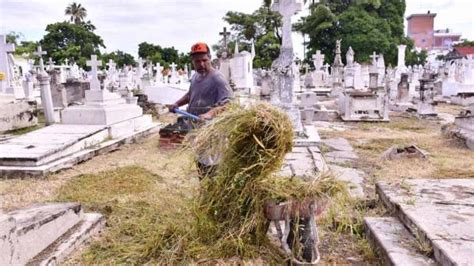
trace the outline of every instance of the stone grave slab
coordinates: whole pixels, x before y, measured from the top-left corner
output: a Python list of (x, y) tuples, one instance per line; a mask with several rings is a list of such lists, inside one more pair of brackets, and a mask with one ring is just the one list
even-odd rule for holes
[(376, 186), (377, 193), (384, 204), (389, 209), (409, 228), (412, 233), (418, 235), (430, 243), (433, 249), (436, 261), (442, 265), (469, 265), (472, 261), (474, 250), (474, 179), (414, 179), (412, 180), (405, 180), (403, 184), (389, 184), (385, 182), (379, 182)]
[(321, 139), (317, 130), (316, 126), (312, 125), (305, 125), (304, 127), (304, 131), (306, 135), (306, 138), (302, 138), (296, 137), (293, 141), (293, 145), (297, 147), (305, 147), (318, 145), (321, 141)]
[(409, 265), (436, 265), (436, 263), (431, 259), (419, 253), (416, 247), (416, 240), (404, 226), (404, 225), (395, 218), (391, 217), (365, 217), (364, 222), (368, 237), (372, 244), (381, 255), (385, 266), (386, 265), (402, 266)]
[(314, 146), (311, 147), (293, 147), (292, 151), (285, 156), (284, 162), (282, 168), (278, 174), (283, 176), (298, 177), (308, 180), (310, 180), (318, 176), (319, 173), (329, 170), (318, 148)]
[(25, 175), (44, 175), (48, 173), (55, 172), (65, 168), (69, 168), (76, 164), (89, 159), (99, 154), (109, 152), (116, 149), (120, 146), (158, 131), (160, 125), (157, 123), (153, 123), (150, 115), (144, 115), (133, 119), (111, 125), (73, 125), (57, 124), (42, 128), (17, 137), (13, 137), (5, 140), (0, 143), (0, 174), (9, 177), (21, 177)]
[(356, 169), (343, 167), (332, 164), (330, 164), (329, 167), (332, 172), (333, 172), (336, 179), (347, 183), (348, 192), (351, 197), (356, 198), (365, 198), (366, 196), (363, 189), (364, 177), (363, 179), (364, 173), (361, 171)]
[(331, 139), (324, 139), (322, 142), (327, 146), (333, 150), (340, 151), (353, 151), (353, 149), (347, 139), (343, 138), (335, 138)]

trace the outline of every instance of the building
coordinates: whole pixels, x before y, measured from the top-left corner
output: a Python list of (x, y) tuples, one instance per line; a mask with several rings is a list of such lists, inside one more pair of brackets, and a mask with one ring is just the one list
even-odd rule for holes
[(432, 49), (434, 42), (434, 18), (436, 17), (436, 13), (432, 13), (431, 14), (429, 10), (426, 14), (413, 14), (407, 17), (407, 23), (408, 21), (407, 29), (407, 33), (408, 37), (414, 41), (415, 47), (425, 49)]
[(445, 49), (450, 49), (452, 45), (453, 44), (460, 41), (461, 35), (461, 34), (452, 32), (448, 29), (444, 29), (446, 30), (435, 30), (434, 33), (434, 40), (432, 49), (444, 50)]
[(460, 40), (461, 34), (451, 32), (449, 29), (438, 30), (434, 30), (434, 20), (437, 14), (429, 12), (422, 14), (413, 14), (407, 17), (407, 36), (413, 40), (416, 48), (419, 48), (429, 50), (446, 50), (450, 49), (452, 44)]

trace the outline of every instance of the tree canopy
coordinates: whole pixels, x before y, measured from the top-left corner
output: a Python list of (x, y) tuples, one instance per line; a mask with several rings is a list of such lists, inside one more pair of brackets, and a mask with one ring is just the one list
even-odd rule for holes
[(307, 59), (319, 49), (325, 54), (327, 62), (332, 62), (334, 57), (335, 43), (337, 39), (342, 39), (341, 51), (344, 54), (347, 50), (350, 45), (355, 52), (355, 60), (362, 62), (370, 62), (370, 56), (373, 52), (382, 53), (387, 64), (396, 65), (397, 55), (397, 45), (402, 44), (407, 44), (407, 59), (421, 59), (421, 55), (413, 51), (413, 42), (404, 36), (404, 26), (403, 24), (406, 5), (404, 0), (322, 0), (310, 6), (310, 14), (295, 25), (295, 29), (309, 36), (309, 40), (306, 44), (308, 50)]
[(106, 53), (102, 54), (101, 58), (102, 60), (102, 65), (105, 66), (109, 61), (111, 58), (117, 65), (117, 67), (121, 68), (121, 67), (129, 65), (136, 65), (136, 62), (133, 56), (129, 54), (119, 50), (110, 53)]
[(74, 22), (76, 24), (80, 24), (84, 19), (87, 15), (87, 12), (85, 8), (80, 4), (74, 2), (65, 8), (65, 15), (68, 16), (70, 16), (70, 22)]
[(94, 33), (95, 28), (89, 21), (85, 23), (83, 21), (79, 24), (73, 24), (66, 22), (60, 22), (47, 25), (46, 30), (47, 33), (40, 42), (43, 50), (47, 51), (49, 57), (52, 57), (55, 62), (64, 62), (65, 58), (72, 59), (82, 67), (86, 67), (86, 61), (89, 60), (92, 54), (100, 55), (100, 47), (105, 48), (102, 38)]
[[(230, 11), (224, 16), (223, 20), (227, 22), (231, 27), (231, 34), (229, 45), (230, 50), (233, 50), (237, 41), (239, 44), (239, 49), (245, 49), (250, 51), (251, 41), (254, 40), (256, 51), (254, 62), (255, 67), (269, 68), (273, 60), (278, 58), (281, 40), (279, 29), (281, 26), (281, 16), (277, 13), (270, 10), (270, 1), (264, 1), (264, 4), (252, 14), (247, 14), (239, 12)], [(222, 51), (223, 44), (222, 41), (218, 44), (212, 47), (217, 50), (218, 56)]]
[(187, 65), (191, 63), (191, 59), (190, 56), (184, 53), (180, 53), (173, 47), (164, 47), (164, 48), (159, 45), (157, 45), (145, 42), (139, 43), (138, 53), (140, 57), (146, 59), (150, 60), (153, 64), (160, 63), (161, 66), (168, 68), (171, 63), (176, 63), (178, 66), (178, 68), (183, 68)]
[(19, 55), (23, 55), (29, 58), (33, 58), (33, 53), (38, 45), (37, 42), (29, 41), (23, 41), (24, 37), (22, 33), (11, 31), (6, 36), (6, 41), (7, 43), (11, 43), (15, 45), (15, 50), (14, 54)]

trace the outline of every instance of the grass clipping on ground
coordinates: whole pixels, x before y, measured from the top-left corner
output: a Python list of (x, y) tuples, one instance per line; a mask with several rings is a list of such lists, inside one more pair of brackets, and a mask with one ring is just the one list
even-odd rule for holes
[[(278, 109), (267, 104), (258, 104), (244, 109), (234, 104), (208, 124), (190, 136), (190, 147), (196, 154), (205, 155), (221, 154), (221, 159), (215, 176), (203, 180), (197, 196), (189, 200), (177, 200), (165, 194), (150, 196), (149, 185), (138, 203), (128, 202), (126, 198), (118, 199), (117, 206), (133, 204), (133, 212), (116, 213), (112, 220), (112, 225), (104, 240), (94, 244), (90, 252), (86, 252), (85, 258), (88, 263), (155, 263), (164, 264), (217, 262), (221, 261), (262, 259), (267, 262), (280, 262), (286, 258), (267, 236), (268, 221), (264, 216), (264, 204), (270, 200), (275, 201), (298, 200), (310, 197), (325, 197), (330, 196), (342, 190), (342, 186), (329, 177), (321, 177), (311, 182), (305, 182), (301, 179), (275, 176), (274, 173), (281, 168), (285, 154), (291, 151), (293, 138), (292, 124), (288, 117)], [(73, 186), (62, 199), (77, 200), (73, 195), (78, 191)], [(159, 208), (165, 202), (175, 204), (175, 208)], [(166, 201), (162, 202), (155, 197), (164, 197)], [(100, 200), (96, 204), (102, 204)]]

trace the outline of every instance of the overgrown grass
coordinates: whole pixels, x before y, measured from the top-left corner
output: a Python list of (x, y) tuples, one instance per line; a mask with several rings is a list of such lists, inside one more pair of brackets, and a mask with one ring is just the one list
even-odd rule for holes
[(87, 210), (104, 214), (107, 222), (107, 229), (102, 239), (93, 243), (89, 249), (84, 253), (82, 258), (86, 264), (118, 264), (127, 263), (136, 264), (148, 262), (148, 250), (152, 248), (155, 238), (165, 220), (172, 220), (176, 225), (186, 221), (190, 213), (186, 203), (194, 192), (190, 191), (185, 192), (181, 190), (169, 191), (174, 189), (164, 182), (162, 177), (137, 166), (128, 166), (111, 171), (76, 176), (69, 181), (58, 191), (58, 195), (55, 201), (74, 201), (81, 202)]
[[(474, 152), (466, 148), (448, 137), (441, 134), (440, 124), (435, 121), (417, 119), (409, 116), (393, 116), (390, 123), (380, 124), (356, 123), (352, 124), (356, 128), (341, 132), (324, 132), (325, 137), (344, 137), (348, 139), (355, 148), (361, 159), (357, 165), (370, 175), (368, 177), (374, 181), (381, 180), (394, 181), (409, 178), (474, 178)], [(402, 146), (415, 144), (420, 148), (427, 151), (429, 154), (428, 159), (404, 159), (392, 161), (381, 161), (379, 158), (382, 153), (394, 145)]]

